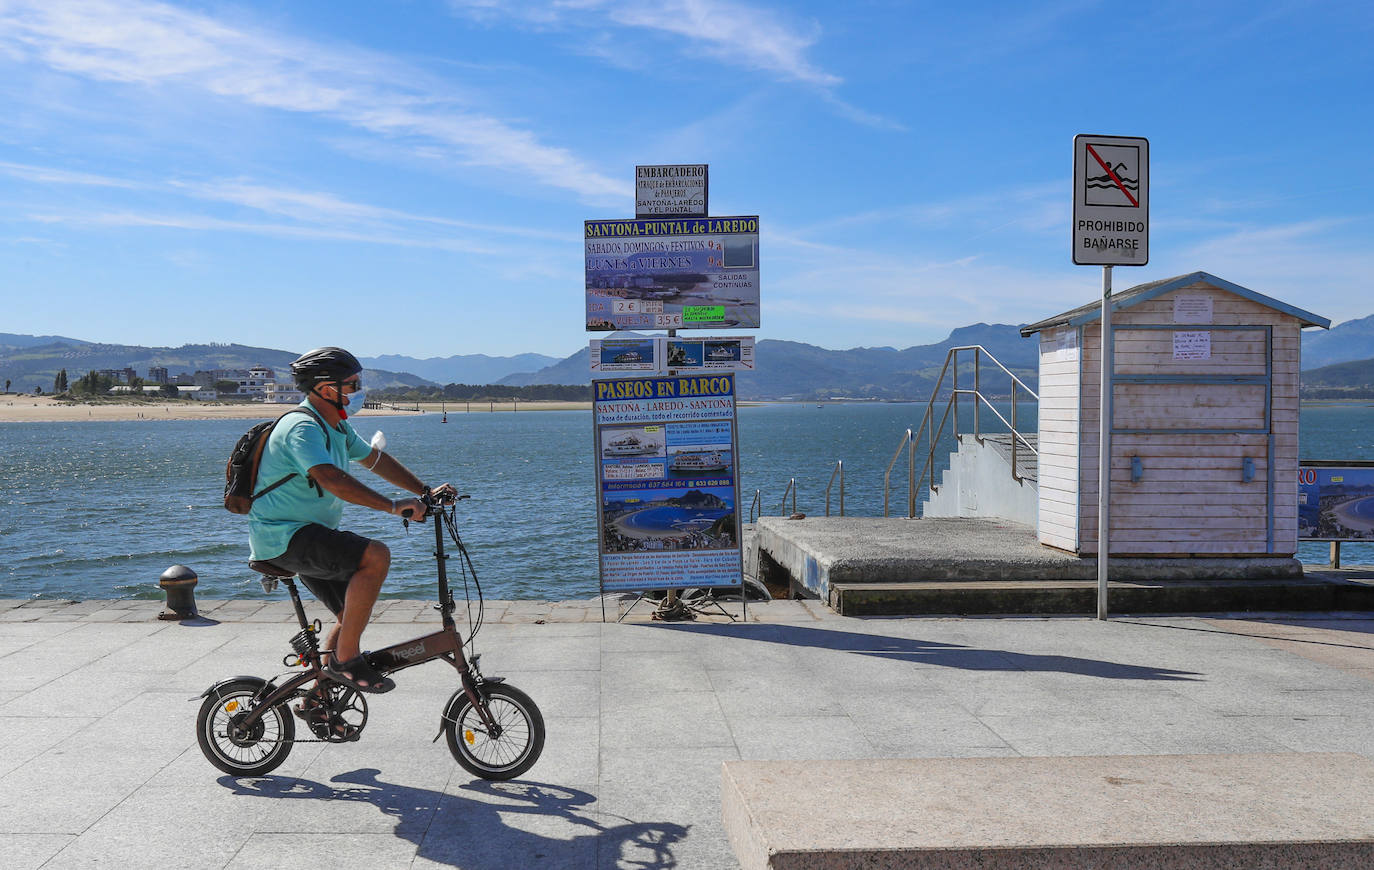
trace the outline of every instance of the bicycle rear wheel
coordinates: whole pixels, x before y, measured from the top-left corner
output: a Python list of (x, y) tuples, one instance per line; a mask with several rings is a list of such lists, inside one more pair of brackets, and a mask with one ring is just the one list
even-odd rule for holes
[(489, 732), (465, 692), (460, 690), (451, 698), (445, 711), (443, 725), (450, 751), (459, 764), (470, 773), (487, 780), (507, 780), (519, 776), (531, 768), (542, 753), (545, 737), (545, 725), (540, 711), (527, 694), (503, 682), (485, 685), (482, 690), (492, 717), (498, 726), (497, 732)]
[(205, 698), (197, 717), (197, 739), (203, 754), (218, 769), (235, 776), (259, 776), (276, 769), (289, 754), (295, 734), (295, 724), (284, 703), (267, 709), (258, 721), (246, 729), (239, 724), (250, 711), (254, 698), (266, 683), (260, 679), (238, 679), (219, 685)]

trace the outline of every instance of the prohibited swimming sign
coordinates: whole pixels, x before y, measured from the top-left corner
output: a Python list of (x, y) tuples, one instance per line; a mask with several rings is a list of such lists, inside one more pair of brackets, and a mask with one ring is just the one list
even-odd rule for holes
[(1146, 265), (1148, 261), (1148, 140), (1143, 138), (1081, 135), (1074, 138), (1073, 263), (1090, 265)]

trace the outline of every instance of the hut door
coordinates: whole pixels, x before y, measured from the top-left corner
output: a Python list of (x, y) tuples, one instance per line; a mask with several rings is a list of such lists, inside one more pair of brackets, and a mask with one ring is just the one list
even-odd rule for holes
[(1112, 555), (1220, 555), (1261, 554), (1273, 552), (1273, 532), (1271, 328), (1266, 326), (1168, 326), (1121, 326), (1114, 342), (1111, 544)]

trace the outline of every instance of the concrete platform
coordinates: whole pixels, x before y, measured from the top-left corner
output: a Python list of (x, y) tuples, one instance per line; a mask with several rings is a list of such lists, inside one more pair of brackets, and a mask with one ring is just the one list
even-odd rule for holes
[(722, 774), (722, 824), (744, 870), (1087, 870), (1223, 870), (1263, 868), (1309, 870), (1374, 866), (1374, 762), (1357, 754), (1272, 754), (1034, 758), (725, 762)]
[[(798, 594), (815, 597), (845, 615), (1096, 613), (1096, 561), (1042, 546), (1031, 527), (1007, 521), (978, 518), (804, 518), (761, 517), (754, 526), (752, 546), (757, 548), (760, 579), (774, 586), (788, 585)], [(1110, 563), (1109, 605), (1114, 612), (1154, 613), (1283, 610), (1374, 609), (1374, 571), (1308, 573), (1296, 559), (1283, 557), (1173, 559), (1113, 558)]]
[[(750, 603), (747, 622), (709, 615), (687, 623), (652, 622), (643, 603), (619, 623), (604, 623), (596, 601), (487, 601), (487, 624), (476, 639), (486, 674), (504, 676), (536, 700), (549, 727), (544, 755), (522, 779), (500, 785), (473, 780), (433, 738), (455, 679), (440, 663), (402, 671), (395, 692), (369, 700), (369, 724), (360, 742), (340, 745), (304, 743), (268, 778), (234, 779), (212, 768), (197, 749), (194, 722), (201, 691), (228, 674), (280, 674), (294, 625), (288, 601), (199, 599), (203, 619), (162, 623), (159, 601), (0, 601), (0, 866), (7, 870), (170, 867), (185, 870), (252, 870), (329, 862), (347, 868), (497, 870), (533, 867), (738, 869), (722, 823), (721, 762), (947, 758), (1343, 752), (1374, 758), (1374, 615), (1342, 613), (1215, 617), (859, 619), (841, 616), (815, 600)], [(373, 648), (430, 630), (436, 617), (428, 602), (386, 600), (363, 637)], [(1168, 806), (1140, 805), (1140, 818), (1170, 811)], [(813, 794), (793, 793), (797, 808), (818, 804)]]

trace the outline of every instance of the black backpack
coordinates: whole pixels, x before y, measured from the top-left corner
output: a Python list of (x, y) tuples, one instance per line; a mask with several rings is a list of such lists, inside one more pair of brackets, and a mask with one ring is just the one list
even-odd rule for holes
[(328, 427), (312, 412), (298, 406), (275, 419), (256, 424), (240, 437), (233, 450), (226, 466), (226, 481), (224, 495), (224, 507), (234, 514), (248, 514), (255, 500), (285, 483), (298, 473), (293, 472), (272, 483), (259, 491), (254, 492), (263, 451), (269, 436), (277, 423), (292, 413), (306, 413), (318, 424), (325, 435), (327, 446), (329, 440)]

